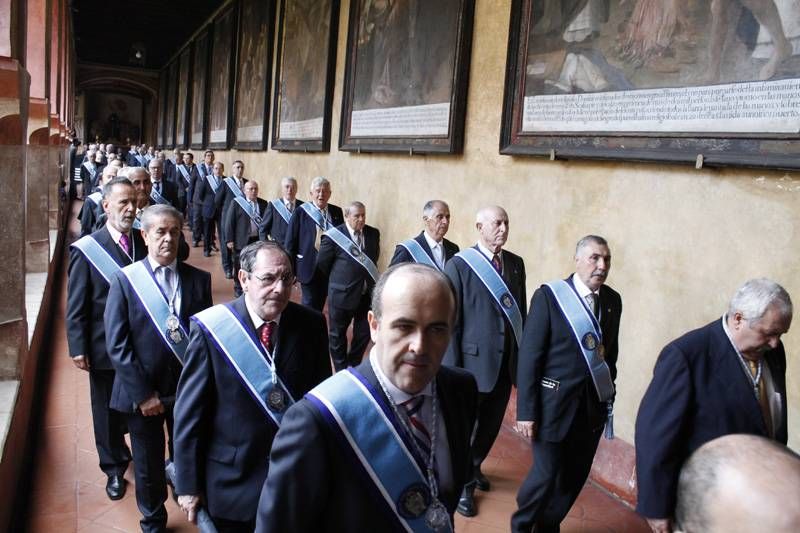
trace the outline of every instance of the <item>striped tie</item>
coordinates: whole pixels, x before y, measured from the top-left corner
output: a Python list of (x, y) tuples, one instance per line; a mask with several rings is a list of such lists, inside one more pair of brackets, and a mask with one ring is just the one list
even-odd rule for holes
[(422, 406), (424, 405), (425, 395), (418, 395), (400, 404), (406, 409), (406, 413), (408, 417), (413, 437), (419, 446), (423, 456), (421, 459), (427, 460), (430, 454), (431, 448), (431, 438), (427, 428), (422, 419)]

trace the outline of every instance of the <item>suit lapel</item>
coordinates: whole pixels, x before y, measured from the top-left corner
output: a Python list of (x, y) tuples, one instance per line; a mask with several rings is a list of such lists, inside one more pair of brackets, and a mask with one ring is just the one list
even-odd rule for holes
[(114, 240), (107, 228), (103, 227), (100, 231), (98, 236), (99, 238), (98, 242), (108, 251), (119, 265), (126, 266), (132, 263), (131, 259), (119, 246)]
[(436, 261), (434, 256), (432, 250), (428, 244), (427, 239), (426, 239), (423, 231), (414, 239), (418, 242), (425, 252), (435, 263)]

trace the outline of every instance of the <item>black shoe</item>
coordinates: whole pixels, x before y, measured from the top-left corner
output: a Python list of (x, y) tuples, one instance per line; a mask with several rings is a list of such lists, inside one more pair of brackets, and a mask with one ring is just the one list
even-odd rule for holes
[(490, 491), (491, 487), (490, 482), (486, 476), (478, 469), (475, 474), (476, 488), (479, 490), (486, 492)]
[(476, 516), (477, 512), (473, 494), (473, 488), (465, 488), (462, 493), (457, 506), (456, 511), (463, 516), (468, 517)]
[(196, 248), (200, 246), (199, 241), (195, 241), (197, 240), (193, 241), (193, 247)]
[(205, 249), (203, 253), (204, 257), (209, 257), (211, 256), (211, 252)]
[(233, 279), (233, 274), (231, 270), (227, 270), (226, 269), (225, 274), (226, 279)]
[(106, 493), (111, 500), (119, 500), (124, 497), (126, 490), (127, 482), (122, 475), (110, 475), (106, 485)]

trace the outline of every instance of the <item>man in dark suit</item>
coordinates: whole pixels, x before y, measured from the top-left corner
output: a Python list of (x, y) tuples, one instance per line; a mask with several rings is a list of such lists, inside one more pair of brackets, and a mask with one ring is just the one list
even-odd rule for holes
[(622, 305), (620, 295), (605, 284), (611, 265), (611, 255), (606, 239), (590, 234), (577, 243), (575, 255), (575, 273), (565, 280), (556, 280), (537, 289), (533, 296), (520, 350), (517, 372), (517, 429), (524, 437), (532, 439), (535, 460), (517, 495), (518, 509), (511, 518), (512, 532), (557, 531), (586, 481), (613, 398), (618, 350), (618, 335)]
[[(366, 224), (366, 211), (363, 203), (355, 201), (347, 206), (344, 213), (345, 223), (323, 234), (317, 259), (317, 270), (328, 279), (328, 307), (330, 352), (336, 371), (360, 364), (369, 341), (369, 326), (367, 320), (372, 291), (378, 276), (376, 265), (380, 250), (380, 231)], [(353, 327), (352, 339), (349, 351), (347, 344), (347, 330), (351, 323)], [(338, 231), (340, 235), (332, 234)]]
[[(278, 243), (260, 241), (247, 246), (242, 252), (238, 275), (245, 295), (227, 304), (216, 306), (195, 317), (177, 396), (175, 435), (176, 492), (179, 504), (193, 522), (201, 497), (218, 530), (228, 532), (253, 531), (261, 486), (266, 478), (271, 446), (285, 406), (272, 402), (275, 389), (262, 395), (256, 392), (260, 381), (271, 384), (274, 371), (286, 393), (284, 404), (297, 400), (331, 374), (324, 318), (320, 313), (289, 301), (294, 280), (289, 257)], [(224, 336), (215, 328), (214, 313), (222, 313), (223, 323), (239, 322), (244, 343)], [(250, 365), (233, 365), (232, 361), (253, 361), (254, 372), (241, 371)]]
[[(126, 483), (123, 477), (131, 457), (124, 440), (125, 417), (109, 408), (114, 377), (114, 369), (107, 354), (104, 321), (110, 277), (114, 271), (146, 256), (146, 247), (140, 233), (131, 229), (135, 214), (135, 192), (128, 179), (116, 178), (106, 185), (104, 202), (107, 215), (106, 226), (76, 242), (70, 249), (66, 322), (69, 353), (76, 367), (89, 372), (90, 394), (95, 442), (102, 470), (108, 476), (106, 492), (113, 501), (125, 495)], [(103, 269), (102, 255), (98, 258), (87, 245), (94, 245), (85, 239), (93, 239), (111, 259), (108, 272)]]
[(182, 162), (176, 166), (175, 172), (177, 179), (181, 182), (184, 189), (185, 195), (186, 215), (192, 234), (193, 247), (197, 247), (202, 234), (202, 224), (197, 219), (197, 215), (193, 200), (194, 190), (197, 182), (200, 178), (198, 168), (193, 161), (193, 153), (187, 152), (182, 155)]
[(102, 170), (96, 162), (94, 157), (90, 156), (80, 165), (80, 174), (81, 182), (83, 185), (83, 193), (85, 197), (90, 192), (93, 187), (93, 184), (97, 182), (97, 175), (101, 173)]
[[(475, 246), (456, 255), (445, 267), (445, 272), (455, 286), (459, 304), (459, 320), (444, 359), (445, 365), (463, 368), (475, 377), (478, 384), (479, 402), (477, 426), (471, 447), (473, 466), (473, 477), (465, 487), (458, 505), (459, 514), (472, 517), (477, 513), (473, 495), (476, 487), (484, 491), (490, 489), (490, 481), (481, 473), (481, 464), (488, 454), (498, 434), (509, 398), (514, 376), (519, 334), (526, 315), (526, 273), (522, 258), (502, 248), (508, 237), (509, 225), (508, 216), (503, 208), (495, 206), (481, 209), (477, 214), (476, 223), (480, 238)], [(494, 283), (499, 291), (496, 295), (487, 288), (486, 283)]]
[[(444, 526), (451, 521), (461, 488), (472, 475), (468, 444), (475, 420), (477, 393), (474, 378), (462, 370), (440, 366), (455, 320), (455, 296), (447, 277), (435, 269), (421, 264), (403, 264), (390, 268), (376, 283), (369, 320), (373, 346), (369, 359), (326, 380), (288, 410), (273, 445), (268, 475), (260, 496), (256, 532), (407, 531), (409, 521), (424, 521), (427, 515)], [(350, 441), (363, 449), (386, 451), (390, 461), (380, 462), (371, 453), (356, 455)], [(367, 475), (367, 464), (376, 475)], [(330, 415), (338, 411), (339, 421)], [(377, 438), (385, 445), (375, 446)]]
[(328, 287), (327, 278), (316, 270), (316, 260), (322, 234), (329, 229), (342, 224), (344, 220), (341, 208), (328, 202), (331, 195), (330, 181), (323, 177), (317, 177), (312, 180), (310, 191), (312, 201), (304, 203), (291, 218), (286, 233), (285, 248), (292, 259), (294, 268), (302, 289), (302, 303), (319, 311), (324, 308)]
[(102, 203), (103, 187), (117, 176), (118, 169), (114, 166), (107, 166), (103, 170), (98, 187), (92, 190), (86, 197), (78, 216), (81, 224), (81, 237), (91, 234), (97, 229), (97, 222), (103, 213), (104, 209)]
[(219, 250), (215, 245), (215, 230), (219, 224), (219, 213), (215, 205), (215, 195), (220, 188), (226, 186), (223, 184), (224, 176), (224, 165), (220, 162), (214, 163), (212, 173), (206, 175), (198, 180), (195, 187), (193, 201), (196, 209), (200, 211), (202, 220), (204, 247), (204, 256), (209, 257), (213, 249)]
[[(417, 262), (421, 259), (425, 262), (443, 270), (446, 263), (459, 251), (459, 247), (454, 243), (444, 238), (449, 228), (450, 220), (450, 213), (448, 204), (440, 200), (431, 200), (426, 203), (423, 209), (423, 221), (425, 228), (418, 236), (413, 239), (417, 244), (413, 243), (409, 240), (397, 245), (390, 263), (392, 265), (404, 262)], [(420, 248), (428, 257), (429, 261), (422, 257), (415, 257)]]
[(259, 240), (259, 229), (268, 204), (265, 200), (258, 198), (258, 184), (251, 180), (244, 184), (244, 206), (241, 200), (234, 200), (226, 213), (223, 223), (227, 240), (226, 248), (231, 251), (234, 275), (234, 290), (236, 298), (242, 295), (242, 288), (237, 274), (240, 268), (240, 253), (247, 245)]
[(636, 440), (638, 491), (637, 511), (648, 519), (651, 529), (658, 532), (671, 531), (679, 472), (682, 464), (692, 452), (706, 442), (721, 436), (736, 433), (759, 435), (787, 444), (786, 358), (780, 337), (789, 330), (793, 311), (790, 297), (782, 287), (773, 281), (761, 278), (748, 281), (734, 295), (724, 316), (701, 328), (690, 332), (668, 344), (659, 355), (651, 382), (641, 402), (636, 422)]
[[(232, 175), (223, 179), (221, 185), (217, 190), (215, 194), (214, 205), (219, 217), (220, 226), (219, 231), (221, 242), (226, 243), (231, 240), (226, 233), (227, 229), (224, 222), (235, 197), (244, 195), (244, 185), (249, 181), (243, 177), (244, 165), (239, 159), (232, 164)], [(223, 246), (221, 249), (221, 259), (223, 270), (227, 279), (233, 279), (234, 275), (232, 258), (231, 253), (228, 248)]]
[(116, 372), (110, 407), (127, 415), (133, 454), (137, 505), (143, 516), (140, 522), (143, 532), (166, 532), (167, 514), (164, 504), (166, 495), (164, 424), (172, 441), (172, 410), (168, 403), (170, 396), (174, 399), (181, 370), (181, 359), (188, 343), (187, 334), (189, 317), (212, 305), (210, 274), (177, 260), (178, 246), (182, 225), (182, 216), (174, 207), (158, 204), (145, 209), (142, 219), (142, 231), (148, 250), (148, 257), (117, 272), (112, 279), (106, 310), (105, 328), (109, 356)]
[(181, 211), (178, 201), (178, 188), (173, 182), (163, 179), (163, 161), (157, 158), (152, 158), (148, 164), (148, 169), (150, 174), (152, 186), (150, 195), (153, 204), (163, 204), (172, 206)]
[(281, 181), (281, 197), (272, 200), (269, 204), (260, 231), (262, 241), (268, 238), (282, 244), (285, 242), (288, 225), (295, 212), (296, 208), (304, 203), (300, 200), (296, 199), (297, 187), (297, 180), (293, 177), (284, 177)]

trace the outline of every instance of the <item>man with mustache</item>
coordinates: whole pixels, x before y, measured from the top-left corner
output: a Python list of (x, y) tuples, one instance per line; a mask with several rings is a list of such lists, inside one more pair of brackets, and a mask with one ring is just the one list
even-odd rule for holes
[[(581, 490), (588, 476), (603, 428), (606, 424), (613, 400), (618, 348), (618, 335), (622, 305), (620, 295), (605, 284), (611, 265), (611, 254), (607, 241), (598, 235), (586, 235), (577, 244), (575, 254), (575, 273), (564, 280), (555, 280), (542, 285), (533, 295), (520, 349), (517, 371), (517, 432), (532, 440), (534, 463), (517, 494), (518, 509), (511, 517), (512, 532), (556, 532)], [(611, 437), (609, 423), (607, 437)]]
[(776, 282), (762, 278), (747, 281), (731, 299), (726, 314), (701, 328), (690, 332), (668, 344), (661, 352), (655, 366), (652, 380), (640, 404), (635, 431), (638, 495), (637, 511), (647, 518), (652, 530), (659, 533), (668, 533), (672, 528), (680, 469), (692, 452), (707, 442), (723, 435), (743, 433), (762, 436), (787, 444), (786, 357), (780, 337), (789, 330), (793, 311), (790, 295)]

